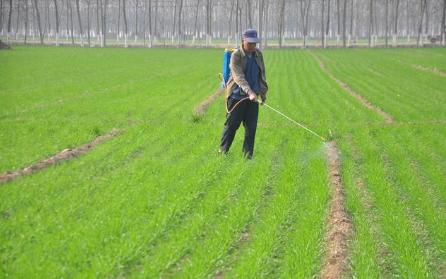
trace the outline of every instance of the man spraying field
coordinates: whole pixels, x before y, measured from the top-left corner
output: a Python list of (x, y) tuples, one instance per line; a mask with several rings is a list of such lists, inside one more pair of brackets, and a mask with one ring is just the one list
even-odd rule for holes
[(243, 34), (241, 48), (236, 50), (232, 53), (229, 65), (230, 71), (230, 77), (226, 84), (226, 89), (225, 93), (227, 109), (227, 114), (220, 145), (220, 152), (224, 153), (228, 152), (234, 139), (237, 130), (242, 122), (245, 129), (245, 135), (243, 147), (243, 152), (246, 157), (251, 159), (253, 155), (259, 108), (258, 98), (260, 97), (262, 103), (266, 101), (266, 96), (268, 89), (265, 74), (265, 68), (263, 56), (260, 50), (255, 47), (259, 40), (256, 29), (248, 29)]

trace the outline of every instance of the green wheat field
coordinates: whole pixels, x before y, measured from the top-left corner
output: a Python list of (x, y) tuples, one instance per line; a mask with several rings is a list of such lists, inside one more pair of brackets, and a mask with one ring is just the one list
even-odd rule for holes
[[(225, 116), (224, 97), (220, 96), (200, 119), (194, 116), (193, 109), (220, 86), (218, 76), (222, 69), (223, 49), (99, 49), (40, 47), (17, 47), (0, 53), (0, 174), (24, 168), (64, 150), (78, 147), (114, 130), (120, 131), (115, 137), (98, 145), (85, 154), (0, 184), (0, 278), (216, 278), (311, 278), (320, 276), (326, 253), (326, 234), (331, 196), (326, 146), (321, 140), (265, 107), (261, 107), (253, 161), (242, 157), (243, 126), (238, 132), (230, 153), (225, 156), (217, 153)], [(339, 149), (346, 210), (353, 223), (347, 247), (347, 278), (446, 278), (446, 48), (429, 49), (392, 49), (264, 50), (269, 85), (268, 104), (336, 143)], [(391, 122), (353, 96), (326, 72), (343, 82), (375, 107), (393, 118)]]

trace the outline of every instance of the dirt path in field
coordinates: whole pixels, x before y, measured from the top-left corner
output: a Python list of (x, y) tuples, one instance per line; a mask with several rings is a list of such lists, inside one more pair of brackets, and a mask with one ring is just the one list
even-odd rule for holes
[(217, 89), (215, 93), (209, 96), (204, 100), (197, 106), (194, 109), (194, 114), (200, 117), (204, 115), (208, 108), (224, 91), (224, 89), (220, 88), (218, 89)]
[(426, 67), (421, 65), (413, 64), (411, 67), (418, 70), (426, 72), (430, 72), (440, 76), (442, 77), (446, 77), (446, 72), (444, 72), (435, 67), (433, 68)]
[(339, 152), (336, 146), (336, 142), (332, 141), (327, 144), (327, 158), (329, 165), (329, 176), (332, 189), (332, 199), (330, 203), (330, 209), (328, 223), (328, 228), (326, 235), (327, 250), (321, 274), (321, 278), (341, 278), (347, 267), (347, 241), (352, 232), (352, 223), (346, 211), (345, 202), (344, 188), (342, 184), (340, 172), (341, 165), (339, 156)]
[(14, 179), (20, 176), (30, 174), (42, 169), (46, 168), (59, 162), (63, 160), (68, 160), (88, 152), (92, 149), (97, 145), (110, 139), (114, 137), (120, 133), (120, 130), (116, 129), (112, 129), (109, 133), (99, 136), (89, 143), (85, 144), (73, 149), (66, 149), (46, 159), (44, 159), (30, 166), (14, 171), (9, 171), (1, 175), (0, 176), (0, 183), (4, 183)]
[(347, 92), (352, 96), (356, 98), (360, 103), (369, 109), (379, 114), (384, 117), (387, 123), (394, 123), (394, 119), (391, 115), (386, 112), (375, 106), (365, 98), (361, 95), (354, 91), (349, 85), (342, 81), (338, 79), (328, 70), (323, 62), (318, 56), (311, 52), (310, 53), (318, 63), (321, 69), (333, 80), (338, 84)]

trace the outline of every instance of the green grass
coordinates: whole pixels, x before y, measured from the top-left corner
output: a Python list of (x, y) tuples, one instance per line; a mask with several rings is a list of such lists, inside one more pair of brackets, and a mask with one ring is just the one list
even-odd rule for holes
[[(324, 143), (265, 107), (260, 109), (254, 160), (246, 161), (242, 156), (243, 127), (238, 134), (227, 157), (217, 153), (225, 115), (223, 98), (219, 98), (199, 121), (195, 121), (192, 109), (217, 88), (222, 52), (215, 49), (99, 49), (32, 47), (16, 47), (12, 51), (0, 51), (0, 173), (27, 166), (67, 148), (79, 146), (114, 128), (122, 130), (118, 136), (97, 146), (90, 153), (0, 185), (0, 277), (135, 277), (139, 278), (168, 277), (205, 278), (222, 274), (231, 278), (307, 278), (320, 276), (325, 254), (325, 233), (331, 194)], [(412, 68), (416, 65), (445, 70), (445, 49), (393, 49), (291, 50), (264, 51), (270, 90), (267, 103), (324, 136), (336, 140), (339, 147), (347, 210), (353, 222), (353, 232), (348, 243), (348, 269), (346, 277), (367, 278), (397, 277), (410, 278), (440, 278), (446, 271), (446, 190), (445, 97), (446, 79), (434, 73)], [(313, 54), (322, 59), (330, 72), (372, 103), (394, 117), (395, 123), (391, 124), (347, 93), (321, 69)]]

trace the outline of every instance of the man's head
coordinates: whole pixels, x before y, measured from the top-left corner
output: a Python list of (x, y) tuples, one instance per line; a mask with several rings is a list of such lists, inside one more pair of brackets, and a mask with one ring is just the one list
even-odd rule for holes
[(256, 44), (260, 42), (260, 39), (258, 38), (257, 31), (254, 29), (248, 29), (243, 32), (242, 40), (243, 48), (246, 52), (251, 53), (255, 52), (256, 46)]

